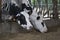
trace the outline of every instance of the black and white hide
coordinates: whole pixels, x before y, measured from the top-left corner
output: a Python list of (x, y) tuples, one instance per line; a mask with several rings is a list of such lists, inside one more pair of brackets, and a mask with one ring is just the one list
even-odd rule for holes
[(36, 8), (34, 8), (33, 12), (30, 16), (30, 19), (32, 23), (34, 26), (34, 28), (38, 30), (42, 33), (47, 32), (47, 28), (45, 22), (44, 24), (42, 15), (39, 14), (37, 10), (36, 12)]
[(29, 10), (28, 14), (31, 15), (32, 13), (32, 8), (29, 2), (29, 0), (22, 0), (22, 3), (21, 7), (22, 5), (22, 10), (26, 9)]
[(1, 0), (3, 1), (1, 2), (2, 8), (1, 6), (2, 10), (7, 11), (9, 11), (9, 4), (10, 2), (5, 0)]
[[(16, 16), (16, 14), (18, 14), (19, 12), (24, 11), (24, 9), (29, 10), (28, 14), (30, 15), (32, 14), (32, 9), (31, 6), (29, 5), (29, 1), (27, 0), (26, 1), (25, 0), (22, 0), (22, 3), (21, 6), (22, 8), (19, 7), (19, 5), (16, 2), (15, 0), (12, 0), (10, 5), (10, 11), (9, 11), (9, 14), (11, 15), (9, 19), (12, 19), (12, 16)], [(25, 2), (24, 2), (25, 1)]]
[(22, 3), (26, 5), (27, 7), (29, 4), (29, 0), (22, 0)]
[(22, 5), (22, 10), (20, 10), (20, 9), (16, 2), (12, 1), (10, 9), (10, 15), (11, 15), (9, 19), (12, 19), (12, 16), (15, 16), (16, 18), (16, 22), (20, 25), (22, 25), (20, 26), (28, 30), (29, 30), (33, 27), (31, 23), (30, 22), (29, 17), (29, 13), (31, 8), (26, 6), (27, 5), (22, 3), (21, 7)]
[(15, 3), (10, 3), (10, 8), (9, 12), (10, 16), (9, 19), (10, 21), (13, 17), (14, 19), (19, 12), (20, 14), (20, 7)]
[(16, 4), (11, 4), (13, 5), (10, 5), (10, 15), (15, 15), (13, 16), (18, 15), (16, 14), (20, 12), (20, 8), (17, 6), (14, 5)]
[(27, 12), (28, 11), (23, 11), (21, 12), (16, 15), (18, 24), (22, 26), (24, 28), (28, 30), (29, 30), (33, 27), (31, 23), (30, 24), (29, 15)]

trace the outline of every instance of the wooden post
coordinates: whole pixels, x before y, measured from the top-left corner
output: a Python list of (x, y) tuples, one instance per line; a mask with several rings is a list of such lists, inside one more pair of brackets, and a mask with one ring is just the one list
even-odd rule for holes
[(0, 22), (1, 20), (1, 13), (2, 15), (1, 6), (1, 1), (3, 0), (0, 0)]
[(58, 19), (58, 15), (57, 8), (57, 0), (52, 0), (53, 4), (53, 19)]

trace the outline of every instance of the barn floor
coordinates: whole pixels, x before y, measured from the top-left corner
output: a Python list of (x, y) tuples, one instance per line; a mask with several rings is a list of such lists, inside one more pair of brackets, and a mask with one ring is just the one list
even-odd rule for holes
[[(13, 22), (6, 22), (8, 21), (1, 23), (0, 24), (0, 40), (60, 40), (60, 27), (59, 23), (60, 25), (60, 20), (55, 21), (57, 20), (48, 20), (43, 22), (46, 22), (48, 28), (48, 32), (46, 33), (41, 33), (33, 29), (33, 30), (29, 32), (27, 31), (22, 30), (17, 23)], [(21, 31), (18, 31), (19, 30)]]

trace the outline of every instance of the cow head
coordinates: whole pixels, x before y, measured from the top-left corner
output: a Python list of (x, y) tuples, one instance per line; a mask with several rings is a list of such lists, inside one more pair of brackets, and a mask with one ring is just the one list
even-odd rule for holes
[(42, 16), (39, 12), (39, 9), (34, 8), (32, 14), (30, 15), (32, 19), (33, 18), (36, 20), (41, 20)]
[(24, 11), (20, 12), (20, 13), (16, 15), (18, 24), (19, 24), (24, 28), (28, 30), (30, 30), (32, 28), (32, 24), (30, 22), (28, 13), (25, 11)]

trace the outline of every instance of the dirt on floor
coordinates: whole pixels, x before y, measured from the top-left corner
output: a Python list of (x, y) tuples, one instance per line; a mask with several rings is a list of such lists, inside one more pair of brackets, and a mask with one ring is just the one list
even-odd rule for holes
[[(33, 30), (29, 32), (25, 30), (22, 30), (17, 23), (13, 22), (8, 22), (0, 23), (0, 40), (60, 40), (60, 27), (59, 23), (60, 25), (60, 20), (56, 21), (57, 20), (49, 20), (51, 21), (48, 20), (46, 21), (45, 21), (47, 25), (48, 29), (48, 32), (46, 33), (40, 33), (38, 30), (37, 32), (34, 28)], [(18, 30), (19, 30), (19, 31), (18, 32)]]

